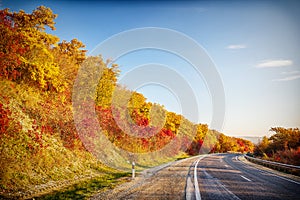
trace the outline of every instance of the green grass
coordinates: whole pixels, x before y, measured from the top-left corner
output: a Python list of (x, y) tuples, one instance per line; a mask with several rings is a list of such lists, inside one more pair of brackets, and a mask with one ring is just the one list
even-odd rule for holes
[(106, 188), (110, 188), (109, 189), (113, 188), (118, 184), (122, 183), (126, 181), (125, 179), (119, 179), (122, 177), (128, 177), (132, 174), (128, 173), (113, 173), (111, 174), (105, 175), (103, 176), (90, 179), (71, 186), (65, 189), (58, 191), (53, 192), (39, 197), (37, 197), (34, 199), (45, 200), (70, 199), (86, 199), (90, 197), (98, 191)]
[(185, 159), (191, 157), (191, 156), (186, 153), (182, 152), (176, 156), (175, 159), (178, 160)]
[[(103, 176), (87, 180), (71, 186), (59, 191), (55, 191), (51, 193), (35, 198), (36, 199), (42, 200), (71, 199), (87, 199), (101, 190), (110, 189), (114, 188), (116, 185), (121, 183), (126, 182), (126, 179), (121, 179), (119, 178), (126, 177), (131, 177), (131, 173), (127, 172), (125, 173), (117, 172), (119, 173), (113, 172)], [(182, 153), (170, 160), (178, 160), (183, 159), (189, 157), (186, 153)], [(149, 167), (143, 166), (139, 166), (144, 169), (145, 169)]]

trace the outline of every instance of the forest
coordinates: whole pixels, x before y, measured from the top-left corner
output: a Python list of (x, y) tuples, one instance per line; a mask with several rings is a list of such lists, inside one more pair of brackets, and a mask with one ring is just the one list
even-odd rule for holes
[[(118, 76), (120, 72), (118, 65), (105, 60), (100, 56), (87, 56), (84, 44), (75, 38), (70, 41), (65, 41), (48, 32), (55, 31), (55, 20), (56, 16), (49, 7), (39, 6), (31, 14), (23, 11), (11, 12), (8, 8), (0, 11), (0, 115), (0, 189), (1, 193), (24, 191), (33, 185), (38, 185), (53, 181), (69, 180), (77, 177), (94, 176), (99, 176), (99, 171), (104, 180), (122, 176), (121, 172), (110, 168), (96, 158), (87, 147), (88, 141), (82, 141), (74, 122), (73, 93), (73, 87), (81, 65), (87, 68), (80, 74), (86, 79), (91, 79), (93, 73), (101, 73), (101, 78), (95, 87), (96, 95), (88, 95), (83, 93), (77, 97), (80, 104), (80, 110), (93, 105), (102, 131), (110, 142), (115, 146), (127, 152), (140, 153), (155, 152), (172, 142), (173, 147), (169, 157), (174, 160), (179, 155), (191, 156), (206, 153), (239, 152), (243, 153), (252, 152), (258, 156), (271, 158), (277, 161), (284, 161), (293, 156), (294, 164), (299, 164), (299, 129), (271, 128), (276, 134), (269, 138), (264, 137), (262, 141), (255, 149), (253, 143), (247, 140), (228, 136), (215, 130), (210, 130), (207, 124), (194, 124), (182, 115), (167, 111), (163, 105), (149, 102), (143, 94), (130, 90), (123, 86), (118, 84)], [(81, 126), (91, 127), (88, 137), (97, 138), (98, 133), (93, 131), (93, 121), (88, 118), (83, 120)], [(78, 83), (78, 88), (86, 85)], [(88, 71), (96, 67), (97, 71)]]

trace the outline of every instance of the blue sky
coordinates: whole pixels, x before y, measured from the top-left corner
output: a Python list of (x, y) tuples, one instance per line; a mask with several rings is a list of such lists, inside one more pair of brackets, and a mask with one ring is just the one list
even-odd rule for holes
[[(22, 9), (29, 13), (38, 6), (43, 5), (51, 8), (58, 16), (56, 23), (57, 30), (51, 33), (65, 40), (76, 38), (82, 41), (89, 52), (102, 42), (113, 35), (130, 29), (148, 27), (158, 27), (171, 29), (187, 35), (199, 43), (206, 51), (215, 64), (222, 79), (226, 98), (226, 116), (224, 125), (221, 131), (228, 135), (237, 136), (259, 136), (271, 134), (267, 131), (273, 126), (294, 127), (300, 127), (300, 59), (299, 55), (300, 49), (300, 4), (296, 1), (229, 1), (225, 2), (221, 1), (168, 1), (158, 2), (154, 1), (139, 3), (132, 1), (127, 2), (119, 1), (45, 1), (12, 1), (0, 0), (1, 8), (9, 8), (14, 11)], [(122, 57), (116, 61), (120, 66), (122, 73), (120, 78), (135, 67), (147, 63), (159, 63), (170, 66), (184, 77), (191, 86), (196, 96), (200, 113), (199, 122), (210, 123), (213, 114), (211, 96), (203, 78), (194, 74), (189, 64), (181, 59), (169, 53), (158, 51), (145, 50), (131, 53)], [(172, 92), (165, 88), (154, 84), (137, 89), (151, 101), (158, 102), (165, 105), (168, 110), (180, 112), (182, 107)]]

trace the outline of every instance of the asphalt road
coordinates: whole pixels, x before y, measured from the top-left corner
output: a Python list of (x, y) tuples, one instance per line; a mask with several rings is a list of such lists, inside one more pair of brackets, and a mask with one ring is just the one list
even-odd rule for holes
[(166, 165), (150, 169), (146, 171), (139, 177), (135, 180), (108, 191), (96, 195), (91, 199), (194, 199), (198, 200), (215, 199), (240, 199), (244, 200), (251, 199), (257, 200), (296, 199), (300, 199), (300, 182), (290, 177), (282, 176), (276, 173), (257, 168), (238, 159), (238, 155), (232, 154), (212, 154), (214, 155), (201, 156), (170, 163)]
[[(208, 156), (200, 160), (196, 168), (197, 174), (196, 176), (198, 181), (200, 197), (199, 199), (239, 199), (246, 200), (250, 199), (261, 200), (259, 199), (268, 200), (283, 200), (300, 199), (300, 183), (289, 178), (267, 171), (254, 167), (239, 160), (237, 155), (229, 154), (220, 154)], [(193, 166), (189, 172), (189, 177), (194, 180), (195, 170)], [(197, 199), (196, 197), (197, 193), (193, 195), (187, 195), (187, 199)], [(193, 163), (194, 167), (197, 163)]]

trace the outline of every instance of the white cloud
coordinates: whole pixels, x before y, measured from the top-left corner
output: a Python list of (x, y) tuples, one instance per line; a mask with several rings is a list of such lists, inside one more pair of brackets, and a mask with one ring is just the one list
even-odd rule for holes
[(288, 75), (300, 74), (300, 71), (288, 71), (284, 72), (281, 72), (281, 74)]
[(290, 76), (280, 79), (276, 79), (272, 81), (288, 81), (295, 80), (300, 78), (300, 74), (292, 76)]
[(225, 48), (229, 49), (241, 49), (246, 48), (246, 45), (240, 44), (233, 44), (235, 45), (230, 45)]
[(286, 77), (279, 79), (272, 80), (275, 81), (288, 81), (295, 80), (300, 78), (300, 71), (296, 70), (298, 71), (290, 71), (282, 72), (280, 73), (286, 75)]
[(278, 67), (282, 67), (289, 66), (293, 64), (292, 60), (284, 60), (280, 59), (282, 60), (266, 60), (262, 61), (258, 64), (255, 66), (258, 68), (265, 68)]

